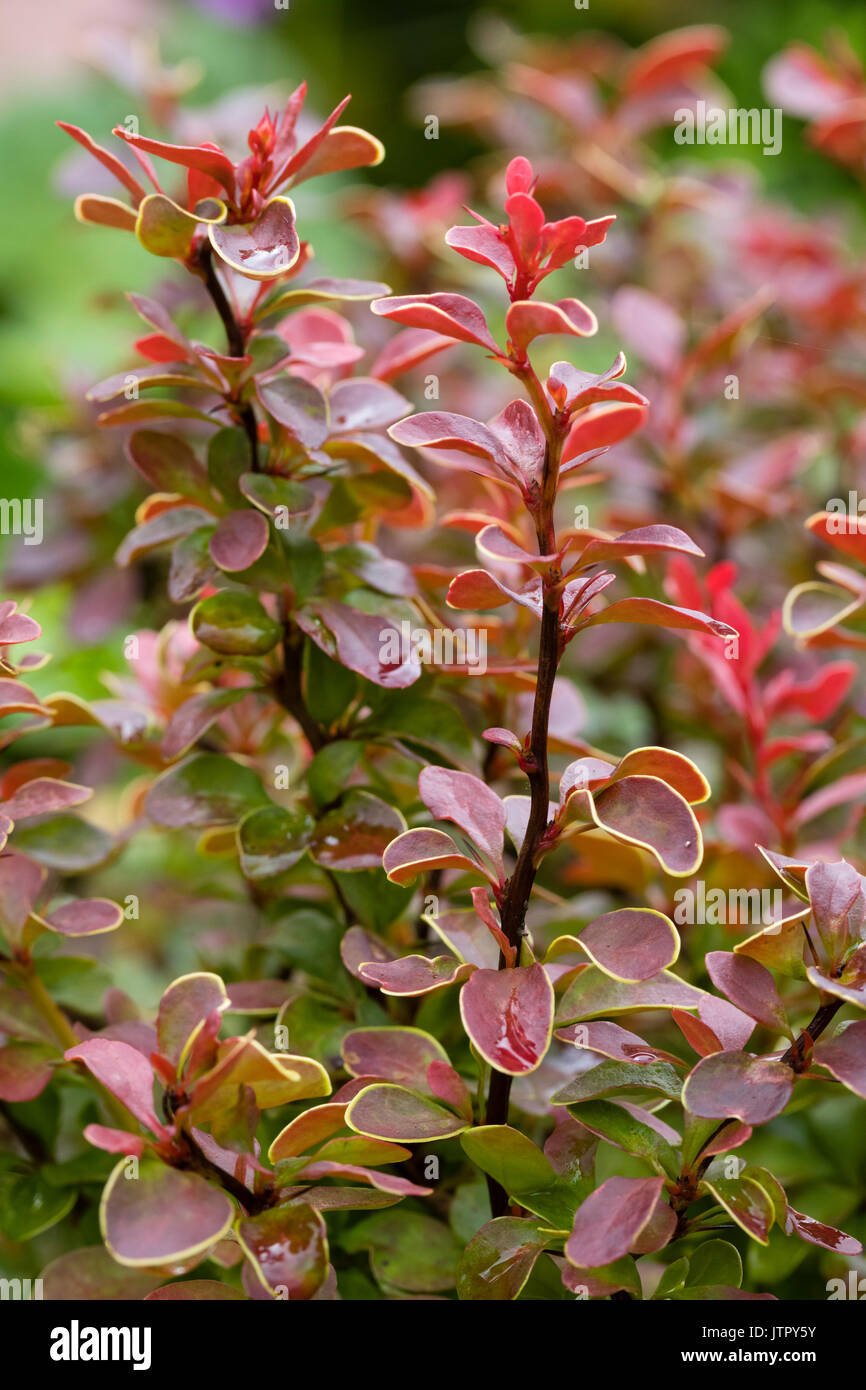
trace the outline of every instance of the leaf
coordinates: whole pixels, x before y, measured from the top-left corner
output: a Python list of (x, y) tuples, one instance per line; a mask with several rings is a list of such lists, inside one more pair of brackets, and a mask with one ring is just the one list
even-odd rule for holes
[(765, 1191), (757, 1182), (744, 1176), (734, 1179), (706, 1176), (700, 1184), (700, 1189), (707, 1192), (719, 1202), (741, 1228), (753, 1239), (764, 1245), (768, 1243), (770, 1229), (773, 1223), (773, 1207)]
[(734, 637), (738, 635), (728, 624), (700, 612), (667, 604), (649, 597), (635, 597), (615, 601), (599, 612), (581, 622), (579, 626), (585, 628), (605, 624), (623, 622), (664, 627), (669, 629), (692, 630), (723, 638)]
[(813, 1053), (815, 1062), (826, 1068), (836, 1079), (856, 1094), (866, 1099), (866, 1020), (859, 1020), (849, 1024), (833, 1038), (818, 1042)]
[(590, 819), (603, 830), (623, 841), (649, 850), (669, 875), (688, 877), (700, 866), (703, 851), (700, 827), (688, 803), (674, 790), (656, 777), (633, 775), (611, 782), (596, 793), (577, 790), (570, 797), (568, 803), (569, 816)]
[(145, 1301), (171, 1302), (175, 1301), (188, 1302), (208, 1301), (246, 1301), (245, 1295), (240, 1291), (218, 1280), (196, 1279), (164, 1285), (143, 1297)]
[(570, 1105), (569, 1112), (579, 1123), (585, 1126), (594, 1134), (626, 1152), (647, 1160), (668, 1177), (677, 1179), (680, 1169), (680, 1159), (670, 1144), (648, 1124), (638, 1119), (621, 1105), (609, 1100), (593, 1099)]
[(322, 393), (311, 383), (297, 376), (283, 375), (267, 382), (257, 381), (257, 393), (261, 406), (270, 415), (305, 449), (318, 449), (328, 437), (329, 429), (328, 405)]
[(290, 810), (274, 805), (255, 809), (241, 821), (237, 831), (241, 870), (251, 882), (263, 881), (285, 872), (301, 859), (309, 847), (315, 828), (315, 821), (309, 813), (301, 809)]
[(787, 1211), (786, 1233), (795, 1233), (801, 1239), (841, 1255), (849, 1257), (862, 1254), (863, 1248), (860, 1241), (833, 1227), (797, 1211), (789, 1205)]
[(490, 1065), (508, 1075), (523, 1075), (533, 1071), (540, 1065), (550, 1045), (553, 1021), (554, 1001), (552, 985), (543, 967), (534, 963), (527, 967), (500, 970), (476, 970), (462, 988), (460, 998), (461, 1019), (472, 1043)]
[(457, 1273), (457, 1294), (461, 1301), (506, 1301), (518, 1298), (549, 1238), (542, 1222), (522, 1218), (500, 1217), (486, 1223), (470, 1240), (461, 1257)]
[(628, 1013), (648, 1009), (696, 1009), (703, 996), (701, 991), (665, 971), (653, 979), (637, 983), (616, 982), (591, 965), (573, 980), (566, 990), (556, 1014), (556, 1023), (562, 1025), (591, 1018)]
[(469, 1127), (470, 1122), (421, 1095), (392, 1084), (374, 1084), (363, 1089), (350, 1103), (346, 1112), (346, 1122), (356, 1132), (367, 1136), (392, 1140), (402, 1143), (417, 1143), (452, 1137), (461, 1133)]
[(256, 312), (255, 319), (261, 319), (307, 304), (344, 300), (349, 301), (360, 301), (374, 299), (388, 292), (388, 286), (380, 282), (352, 279), (340, 279), (319, 277), (306, 284), (277, 291), (274, 297), (269, 297)]
[(250, 280), (265, 280), (282, 275), (294, 265), (300, 255), (300, 243), (295, 224), (295, 209), (290, 199), (285, 197), (271, 198), (254, 222), (229, 224), (209, 224), (208, 237), (218, 256), (234, 270)]
[(115, 554), (117, 564), (124, 567), (163, 545), (177, 541), (213, 521), (212, 515), (200, 507), (182, 505), (171, 507), (135, 528), (127, 535)]
[(683, 1103), (691, 1113), (706, 1118), (739, 1118), (744, 1124), (757, 1125), (765, 1123), (784, 1109), (791, 1095), (793, 1076), (790, 1068), (777, 1061), (723, 1050), (702, 1059), (687, 1078), (683, 1093)]
[[(665, 525), (653, 525), (628, 531), (610, 539), (592, 539), (580, 552), (578, 564), (582, 567), (596, 563), (605, 563), (628, 556), (645, 555), (649, 556), (669, 552), (677, 552), (701, 557), (703, 553), (691, 538), (676, 527)], [(671, 753), (671, 757), (682, 757)], [(655, 750), (659, 753), (668, 750)]]
[(155, 824), (169, 828), (198, 827), (234, 824), (255, 807), (267, 801), (259, 776), (254, 771), (229, 757), (217, 754), (194, 754), (161, 775), (149, 790), (145, 802), (146, 813)]
[(172, 1264), (202, 1254), (228, 1231), (235, 1212), (227, 1195), (197, 1174), (168, 1167), (152, 1156), (144, 1153), (138, 1161), (138, 1177), (131, 1181), (126, 1177), (127, 1159), (121, 1159), (106, 1184), (100, 1205), (100, 1228), (109, 1252), (120, 1264), (135, 1267)]
[(12, 1177), (0, 1186), (0, 1228), (8, 1241), (15, 1243), (29, 1241), (58, 1223), (70, 1212), (77, 1199), (77, 1191), (52, 1187), (41, 1174), (28, 1173)]
[(447, 1055), (439, 1042), (431, 1035), (417, 1028), (391, 1026), (358, 1028), (347, 1033), (343, 1039), (341, 1052), (344, 1065), (352, 1076), (372, 1076), (416, 1089), (425, 1089), (429, 1068), (435, 1062), (448, 1063)]
[(31, 919), (64, 936), (79, 937), (99, 934), (117, 929), (124, 920), (123, 911), (117, 904), (107, 899), (74, 899), (49, 912)]
[(168, 723), (161, 745), (162, 756), (167, 760), (172, 760), (189, 751), (202, 736), (219, 718), (223, 711), (242, 700), (249, 697), (250, 687), (233, 687), (213, 689), (189, 698), (174, 711)]
[(699, 1245), (689, 1257), (687, 1284), (693, 1286), (727, 1285), (739, 1288), (742, 1282), (743, 1272), (742, 1260), (736, 1247), (727, 1241), (719, 1239), (711, 1239)]
[(836, 962), (849, 939), (859, 939), (866, 922), (866, 893), (860, 874), (844, 860), (830, 864), (822, 863), (812, 864), (806, 871), (805, 881), (816, 929), (831, 963)]
[(8, 1042), (0, 1048), (0, 1100), (10, 1102), (22, 1102), (32, 1100), (39, 1096), (51, 1080), (54, 1073), (53, 1061), (58, 1056), (54, 1049), (41, 1043), (21, 1042)]
[(329, 1078), (321, 1064), (311, 1058), (284, 1053), (270, 1053), (252, 1037), (229, 1038), (218, 1044), (217, 1064), (194, 1083), (189, 1105), (195, 1122), (199, 1126), (218, 1118), (236, 1103), (239, 1088), (247, 1088), (252, 1091), (257, 1109), (264, 1110), (295, 1101), (329, 1094), (331, 1089)]
[(674, 963), (679, 955), (679, 937), (670, 919), (663, 914), (650, 909), (630, 909), (626, 908), (606, 913), (589, 924), (580, 934), (579, 945), (596, 965), (614, 978), (629, 982), (648, 980)]
[(510, 478), (513, 473), (507, 454), (498, 437), (491, 429), (470, 417), (438, 411), (412, 415), (391, 426), (388, 433), (397, 443), (410, 447), (444, 450), (488, 463), (491, 467), (481, 470), (474, 465), (475, 471), (494, 478)]
[(420, 1212), (402, 1210), (398, 1213), (380, 1213), (356, 1224), (344, 1237), (343, 1244), (349, 1254), (365, 1248), (370, 1250), (373, 1273), (386, 1289), (398, 1288), (410, 1293), (425, 1294), (453, 1288), (460, 1248), (451, 1230), (440, 1221)]
[(565, 1247), (565, 1254), (570, 1263), (585, 1268), (607, 1265), (623, 1257), (636, 1243), (653, 1216), (661, 1195), (665, 1178), (658, 1177), (640, 1179), (615, 1177), (607, 1179), (582, 1204), (577, 1212), (572, 1230)]
[(683, 1084), (676, 1070), (668, 1062), (632, 1063), (606, 1059), (573, 1077), (550, 1098), (553, 1104), (571, 1104), (607, 1094), (627, 1093), (647, 1091), (663, 1094), (670, 1099), (679, 1101)]
[(442, 767), (428, 766), (423, 769), (419, 777), (419, 791), (431, 814), (438, 819), (451, 821), (459, 826), (478, 850), (486, 855), (502, 879), (504, 872), (502, 850), (506, 821), (506, 809), (501, 799), (480, 779), (470, 774)]
[(153, 1098), (153, 1072), (149, 1061), (135, 1048), (124, 1042), (107, 1038), (94, 1037), (66, 1051), (65, 1056), (66, 1061), (81, 1061), (96, 1079), (129, 1110), (131, 1114), (155, 1134), (160, 1134), (163, 1128), (154, 1111)]
[(521, 1191), (532, 1191), (554, 1186), (558, 1175), (540, 1149), (518, 1130), (504, 1125), (484, 1125), (469, 1130), (461, 1136), (460, 1144), (470, 1161), (492, 1177), (511, 1196)]
[(490, 333), (482, 311), (473, 301), (459, 294), (437, 293), (433, 294), (399, 296), (376, 300), (370, 305), (372, 312), (410, 327), (432, 330), (450, 338), (480, 345), (498, 354), (499, 350)]
[(770, 972), (755, 960), (729, 952), (713, 951), (706, 955), (706, 966), (712, 982), (738, 1008), (773, 1031), (793, 1036), (785, 1014), (785, 1010)]
[(288, 1202), (267, 1210), (253, 1217), (243, 1217), (236, 1224), (237, 1237), (263, 1287), (275, 1296), (289, 1299), (309, 1300), (323, 1284), (328, 1270), (328, 1246), (325, 1224), (320, 1214), (304, 1203)]
[(554, 304), (536, 300), (517, 300), (512, 302), (506, 314), (506, 328), (509, 338), (516, 349), (524, 355), (529, 343), (539, 336), (554, 334), (559, 335), (566, 334), (584, 337), (594, 335), (598, 330), (598, 323), (594, 314), (578, 299), (564, 299)]
[(272, 650), (282, 636), (281, 625), (270, 617), (261, 603), (253, 594), (242, 591), (224, 590), (200, 601), (193, 610), (190, 620), (193, 633), (200, 642), (223, 655), (263, 655)]
[(386, 850), (406, 826), (402, 815), (381, 799), (366, 792), (351, 790), (343, 797), (340, 803), (317, 821), (309, 846), (311, 857), (321, 866), (334, 871), (347, 872), (379, 868)]
[[(136, 1301), (146, 1297), (160, 1283), (161, 1275), (127, 1268), (116, 1263), (103, 1245), (81, 1247), (58, 1256), (42, 1271), (43, 1295), (46, 1301), (82, 1302), (87, 1301)], [(178, 1288), (188, 1285), (174, 1285)]]
[(466, 978), (473, 967), (457, 960), (452, 956), (440, 956), (431, 959), (416, 953), (390, 962), (377, 962), (361, 963), (358, 976), (366, 983), (378, 987), (386, 996), (405, 997), (417, 997), (448, 986)]
[(228, 1008), (229, 1000), (224, 983), (219, 976), (208, 972), (196, 972), (177, 978), (164, 992), (160, 1001), (157, 1023), (158, 1048), (161, 1055), (175, 1064), (179, 1063), (193, 1035), (214, 1012), (222, 1013)]
[(221, 518), (209, 542), (209, 552), (215, 564), (224, 571), (233, 573), (249, 569), (261, 556), (267, 547), (269, 536), (269, 527), (265, 516), (259, 511), (250, 509), (231, 511)]
[[(614, 445), (633, 433), (644, 424), (648, 411), (646, 405), (629, 402), (603, 402), (588, 406), (577, 414), (567, 436), (562, 452), (561, 463), (565, 466), (571, 463), (574, 468), (583, 455)], [(566, 466), (564, 472), (571, 471)]]
[(481, 867), (461, 852), (450, 836), (441, 831), (429, 828), (417, 828), (402, 833), (388, 845), (382, 857), (382, 865), (389, 879), (397, 884), (407, 884), (412, 882), (423, 872), (446, 867), (467, 869), (477, 873), (481, 873)]
[(399, 632), (386, 619), (329, 599), (318, 601), (295, 613), (295, 619), (299, 626), (326, 655), (385, 689), (402, 689), (414, 683), (421, 674), (420, 663), (413, 647), (403, 642)]

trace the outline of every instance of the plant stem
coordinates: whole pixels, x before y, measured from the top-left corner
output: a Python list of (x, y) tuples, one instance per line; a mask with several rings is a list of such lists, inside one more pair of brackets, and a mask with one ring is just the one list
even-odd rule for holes
[(279, 700), (300, 726), (314, 752), (318, 751), (329, 741), (317, 722), (309, 712), (304, 698), (301, 681), (303, 640), (300, 630), (290, 621), (286, 620), (283, 627), (283, 668), (275, 686), (275, 692)]
[[(236, 358), (244, 357), (246, 349), (245, 334), (235, 315), (214, 268), (212, 247), (206, 241), (198, 254), (205, 286), (225, 329), (229, 356)], [(258, 428), (254, 410), (249, 402), (242, 403), (230, 402), (247, 436), (250, 449), (251, 471), (258, 472)]]
[[(530, 743), (525, 761), (530, 787), (530, 810), (526, 830), (513, 871), (507, 881), (500, 908), (500, 922), (509, 944), (519, 950), (525, 931), (525, 918), (537, 870), (536, 853), (548, 823), (550, 781), (548, 759), (548, 731), (551, 703), (560, 655), (560, 602), (557, 590), (550, 595), (545, 585)], [(516, 364), (514, 371), (529, 393), (547, 440), (543, 473), (535, 514), (536, 536), (540, 555), (556, 549), (554, 510), (563, 437), (537, 376), (528, 364)], [(512, 1076), (492, 1070), (485, 1119), (487, 1125), (507, 1123)], [(508, 1209), (508, 1194), (494, 1179), (487, 1178), (493, 1217), (503, 1215)], [(559, 573), (549, 572), (551, 587), (558, 582)], [(505, 968), (505, 958), (500, 952), (499, 969)]]

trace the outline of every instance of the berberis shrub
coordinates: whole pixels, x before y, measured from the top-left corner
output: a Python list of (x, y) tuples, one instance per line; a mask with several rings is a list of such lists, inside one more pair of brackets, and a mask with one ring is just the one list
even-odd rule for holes
[[(396, 286), (320, 274), (303, 231), (308, 180), (380, 162), (382, 145), (335, 111), (316, 129), (299, 88), (277, 116), (265, 110), (237, 162), (215, 143), (176, 144), (119, 126), (117, 153), (61, 122), (119, 186), (78, 197), (78, 220), (132, 238), (158, 261), (153, 293), (128, 295), (140, 326), (129, 365), (88, 392), (99, 408), (92, 517), (106, 479), (137, 508), (113, 563), (135, 575), (151, 626), (123, 638), (130, 673), (92, 704), (45, 685), (37, 603), (0, 608), (3, 734), (0, 1228), (22, 1271), (43, 1276), (46, 1297), (197, 1299), (707, 1299), (817, 1297), (856, 1260), (866, 1062), (866, 883), (854, 865), (863, 758), (846, 703), (857, 668), (821, 649), (864, 642), (838, 624), (862, 605), (862, 574), (832, 563), (822, 584), (800, 563), (786, 638), (777, 612), (746, 611), (727, 543), (735, 533), (803, 535), (796, 506), (771, 497), (807, 460), (808, 390), (793, 416), (781, 396), (800, 368), (765, 373), (760, 424), (737, 417), (713, 455), (711, 418), (757, 317), (766, 312), (756, 236), (734, 282), (717, 263), (693, 266), (711, 285), (697, 330), (672, 270), (674, 196), (662, 181), (634, 217), (649, 101), (705, 74), (721, 40), (713, 29), (671, 36), (634, 57), (596, 143), (583, 217), (574, 208), (568, 133), (500, 163), (476, 199), (491, 212), (446, 230), (443, 247), (386, 251)], [(600, 293), (595, 256), (614, 292), (609, 367), (586, 366), (597, 317), (571, 290)], [(835, 533), (826, 506), (809, 526), (846, 555), (865, 558), (863, 526)], [(569, 109), (528, 51), (519, 70), (524, 95)], [(635, 287), (641, 236), (667, 245), (651, 289)], [(789, 419), (788, 460), (764, 475), (774, 409)], [(80, 582), (111, 609), (117, 578), (79, 565)], [(602, 250), (623, 202), (632, 236), (613, 261)], [(83, 987), (95, 966), (118, 972), (99, 1004)], [(693, 186), (693, 215), (712, 217), (719, 190)], [(810, 304), (781, 286), (777, 314), (808, 315)], [(93, 822), (78, 814), (93, 792), (79, 778), (100, 782)], [(721, 805), (701, 768), (702, 750), (723, 785)], [(643, 366), (631, 385), (620, 333)], [(629, 686), (648, 716), (630, 731)], [(398, 194), (380, 194), (380, 218), (397, 217)], [(119, 523), (107, 501), (102, 536)]]

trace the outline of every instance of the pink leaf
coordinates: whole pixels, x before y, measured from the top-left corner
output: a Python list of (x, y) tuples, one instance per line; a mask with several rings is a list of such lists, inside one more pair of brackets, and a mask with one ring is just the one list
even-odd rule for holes
[(461, 852), (452, 838), (443, 832), (432, 828), (419, 827), (403, 833), (389, 844), (383, 856), (382, 865), (389, 879), (400, 884), (409, 884), (422, 873), (437, 868), (459, 868), (481, 873), (481, 866)]
[(211, 557), (220, 569), (232, 573), (246, 570), (259, 559), (267, 547), (269, 536), (269, 526), (266, 518), (259, 510), (245, 509), (230, 512), (221, 518), (209, 542), (209, 550)]
[(65, 1052), (66, 1061), (81, 1061), (101, 1084), (126, 1106), (132, 1115), (156, 1134), (162, 1134), (163, 1127), (155, 1115), (153, 1104), (153, 1073), (149, 1061), (133, 1047), (123, 1042), (98, 1038), (92, 1038)]
[(580, 945), (600, 968), (615, 978), (630, 981), (646, 980), (672, 965), (679, 955), (679, 939), (671, 921), (664, 915), (651, 909), (626, 909), (613, 910), (597, 918), (582, 931), (579, 938)]
[(790, 1068), (775, 1060), (726, 1051), (703, 1058), (695, 1067), (686, 1082), (682, 1102), (691, 1113), (706, 1118), (737, 1118), (749, 1125), (764, 1124), (784, 1109), (791, 1095), (793, 1076)]

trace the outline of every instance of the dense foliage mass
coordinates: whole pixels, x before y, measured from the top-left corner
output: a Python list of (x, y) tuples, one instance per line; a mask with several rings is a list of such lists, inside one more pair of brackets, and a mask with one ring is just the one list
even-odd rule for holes
[[(75, 125), (60, 125), (97, 163), (75, 212), (95, 235), (138, 238), (145, 292), (128, 295), (140, 325), (125, 364), (44, 439), (62, 517), (37, 550), (13, 555), (0, 614), (2, 742), (0, 896), (0, 1228), (9, 1271), (43, 1278), (46, 1297), (108, 1299), (815, 1299), (860, 1266), (866, 1148), (866, 886), (858, 844), (866, 771), (862, 715), (866, 534), (855, 491), (866, 462), (863, 271), (834, 223), (811, 224), (764, 200), (757, 176), (658, 159), (652, 140), (680, 111), (730, 103), (711, 71), (726, 35), (704, 26), (668, 34), (631, 53), (597, 35), (566, 46), (520, 41), (501, 70), (420, 90), (417, 111), (480, 131), (490, 158), (412, 194), (370, 187), (328, 196), (374, 240), (387, 283), (331, 277), (303, 236), (309, 180), (380, 163), (383, 145), (334, 111), (322, 124), (307, 116), (303, 86), (240, 139), (216, 108), (206, 140), (161, 88), (160, 136), (119, 125), (111, 151)], [(768, 99), (791, 115), (787, 128), (857, 175), (866, 154), (865, 83), (849, 56), (799, 46), (781, 53), (766, 71)], [(93, 702), (52, 689), (40, 649), (39, 585), (73, 579), (72, 626), (85, 643), (119, 632), (129, 670)]]

